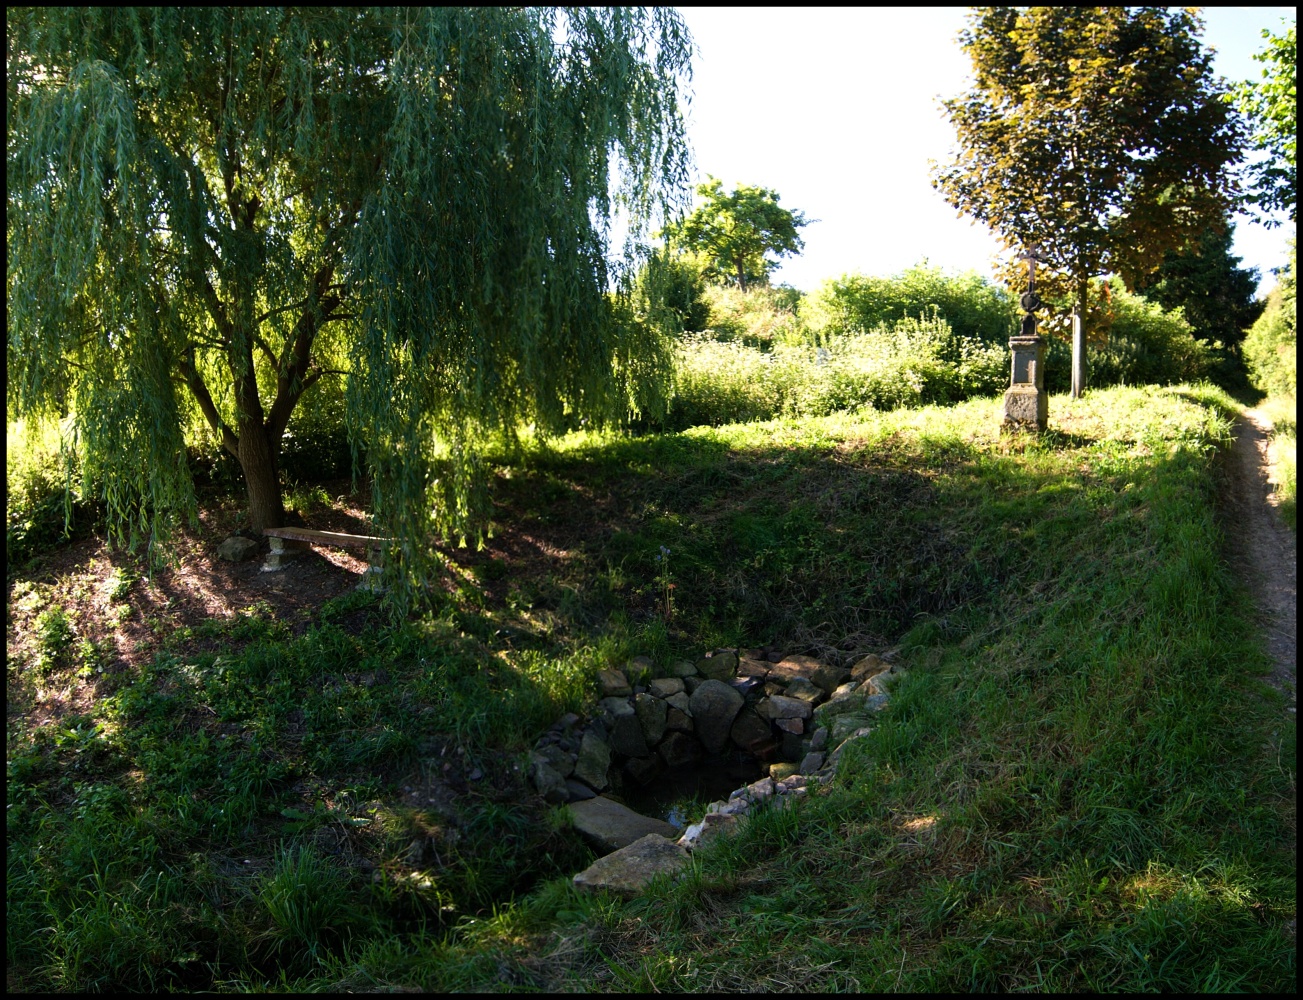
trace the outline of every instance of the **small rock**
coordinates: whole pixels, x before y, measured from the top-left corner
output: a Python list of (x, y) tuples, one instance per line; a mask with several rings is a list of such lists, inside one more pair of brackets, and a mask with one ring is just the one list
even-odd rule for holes
[(769, 723), (757, 715), (753, 710), (744, 708), (737, 716), (730, 729), (730, 739), (742, 749), (750, 751), (754, 747), (768, 742), (772, 739), (772, 735)]
[(829, 735), (829, 731), (827, 727), (820, 727), (814, 734), (811, 741), (811, 749), (816, 751), (823, 750), (828, 741)]
[(846, 697), (856, 691), (860, 686), (860, 682), (853, 681), (849, 681), (837, 687), (832, 693), (830, 700), (836, 700)]
[(696, 676), (697, 672), (695, 665), (688, 661), (684, 660), (680, 660), (671, 663), (668, 668), (671, 675), (678, 678), (686, 678)]
[(570, 779), (565, 782), (570, 802), (587, 800), (595, 797), (597, 793), (582, 782)]
[(701, 745), (697, 740), (683, 732), (671, 731), (660, 744), (657, 748), (657, 753), (668, 767), (677, 767), (693, 763), (701, 758), (702, 752)]
[(599, 700), (599, 706), (609, 727), (613, 719), (623, 716), (634, 714), (633, 703), (626, 697), (606, 697)]
[(862, 726), (848, 734), (840, 743), (829, 757), (829, 763), (833, 764), (837, 763), (847, 746), (872, 733), (872, 728), (868, 726)]
[(769, 650), (764, 657), (769, 663), (776, 663), (780, 662), (785, 658), (785, 654), (776, 650)]
[(610, 746), (593, 731), (584, 732), (574, 770), (574, 776), (599, 792), (607, 787), (607, 775), (611, 760)]
[(785, 657), (772, 668), (769, 675), (770, 679), (781, 680), (789, 682), (797, 677), (801, 677), (809, 680), (823, 664), (816, 658), (798, 654)]
[(707, 813), (700, 822), (689, 827), (678, 841), (679, 846), (689, 850), (698, 849), (721, 834), (730, 833), (736, 830), (738, 823), (737, 816), (720, 813)]
[(483, 772), (480, 768), (476, 767), (467, 775), (467, 781), (478, 781), (483, 779)]
[(834, 746), (840, 746), (851, 734), (869, 728), (871, 720), (866, 714), (849, 714), (837, 717), (834, 721), (829, 738)]
[(691, 715), (689, 694), (685, 692), (680, 692), (669, 696), (665, 700), (668, 705), (690, 717)]
[(672, 677), (652, 680), (649, 686), (650, 693), (660, 698), (666, 699), (685, 690), (682, 678)]
[(599, 671), (598, 680), (603, 698), (626, 696), (632, 694), (632, 688), (626, 676), (622, 671), (611, 669)]
[(804, 734), (805, 728), (805, 720), (798, 718), (783, 718), (775, 720), (775, 724), (782, 732), (798, 735)]
[(839, 715), (863, 711), (867, 700), (867, 689), (861, 685), (859, 688), (841, 697), (833, 699), (820, 706), (814, 710), (814, 717), (820, 724), (831, 724), (831, 720)]
[(737, 678), (725, 679), (728, 684), (745, 697), (746, 697), (754, 690), (758, 690), (762, 685), (762, 681), (757, 678), (746, 677), (744, 678)]
[(811, 704), (796, 698), (790, 698), (780, 695), (775, 695), (767, 699), (769, 717), (773, 719), (798, 718), (811, 718), (812, 710)]
[(824, 664), (815, 670), (810, 679), (815, 685), (825, 691), (830, 693), (851, 676), (851, 670), (828, 664)]
[(785, 687), (784, 696), (797, 698), (808, 702), (813, 705), (818, 703), (826, 698), (826, 692), (807, 679), (798, 677), (791, 680)]
[(769, 777), (765, 777), (751, 784), (746, 787), (746, 792), (753, 801), (758, 801), (771, 797), (775, 791), (775, 782)]
[(611, 721), (609, 729), (609, 742), (613, 751), (628, 757), (644, 757), (650, 755), (651, 750), (645, 737), (639, 717), (630, 705), (628, 713), (615, 716)]
[(569, 711), (562, 716), (554, 724), (554, 728), (565, 730), (573, 728), (580, 720), (580, 715)]
[(666, 731), (668, 706), (665, 701), (650, 694), (638, 694), (635, 698), (634, 708), (646, 743), (650, 746), (655, 746), (661, 739)]
[(686, 712), (674, 707), (668, 707), (666, 719), (666, 729), (690, 734), (694, 728), (691, 716)]
[(547, 802), (554, 804), (562, 804), (568, 799), (565, 782), (565, 778), (554, 769), (545, 761), (536, 757), (532, 762), (531, 771), (531, 779), (535, 787)]
[(801, 774), (809, 774), (819, 770), (823, 766), (825, 755), (820, 752), (812, 752), (807, 754), (801, 762), (800, 767)]
[(769, 776), (776, 781), (781, 789), (783, 785), (784, 780), (793, 775), (797, 774), (799, 767), (797, 764), (789, 762), (778, 762), (770, 765), (769, 772)]
[(760, 658), (754, 658), (747, 656), (740, 657), (736, 673), (740, 677), (753, 677), (763, 680), (768, 676), (771, 665)]
[(218, 547), (217, 554), (222, 559), (233, 562), (244, 562), (254, 557), (258, 552), (260, 546), (257, 541), (237, 535), (233, 535), (224, 540)]
[(573, 773), (575, 764), (575, 757), (558, 746), (550, 745), (535, 750), (534, 757), (541, 760), (549, 765), (560, 774), (563, 778), (568, 777)]
[(777, 782), (777, 790), (781, 795), (797, 789), (803, 789), (810, 780), (807, 776), (798, 773), (794, 773)]
[(851, 679), (863, 682), (881, 672), (891, 669), (891, 665), (876, 655), (869, 654), (855, 663), (851, 670)]
[(600, 859), (584, 871), (574, 876), (573, 882), (577, 887), (594, 891), (607, 890), (626, 896), (635, 896), (656, 876), (678, 872), (687, 865), (688, 851), (658, 833), (650, 833)]
[(698, 674), (706, 678), (721, 681), (725, 681), (733, 677), (738, 665), (738, 659), (735, 653), (727, 652), (722, 652), (711, 656), (705, 657), (696, 661), (695, 666)]

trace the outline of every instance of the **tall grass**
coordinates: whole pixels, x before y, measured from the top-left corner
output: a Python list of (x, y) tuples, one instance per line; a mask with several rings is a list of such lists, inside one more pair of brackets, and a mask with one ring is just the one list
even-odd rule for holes
[(935, 315), (928, 319), (905, 319), (865, 333), (827, 338), (823, 347), (784, 343), (767, 350), (705, 336), (685, 338), (678, 349), (676, 393), (665, 425), (675, 428), (723, 424), (785, 416), (820, 416), (863, 408), (888, 409), (954, 401), (994, 393), (1007, 384), (1008, 348), (954, 335), (947, 323)]

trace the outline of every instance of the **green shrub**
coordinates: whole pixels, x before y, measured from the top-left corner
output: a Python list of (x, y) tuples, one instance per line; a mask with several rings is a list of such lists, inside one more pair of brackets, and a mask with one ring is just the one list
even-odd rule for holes
[(931, 319), (905, 319), (869, 332), (831, 338), (824, 347), (780, 343), (769, 352), (737, 342), (723, 342), (710, 337), (685, 338), (678, 351), (676, 395), (665, 425), (674, 429), (767, 419), (783, 415), (815, 416), (867, 407), (883, 409), (951, 402), (1000, 391), (1007, 383), (1009, 359), (1006, 347), (956, 336), (945, 321), (933, 315)]
[(90, 529), (96, 520), (99, 506), (68, 485), (77, 481), (77, 470), (62, 449), (57, 425), (33, 430), (19, 424), (7, 427), (6, 567), (18, 566), (44, 550)]
[(952, 276), (923, 263), (892, 277), (871, 277), (853, 273), (826, 281), (801, 304), (800, 315), (812, 339), (819, 345), (836, 338), (885, 326), (907, 318), (935, 314), (946, 321), (957, 338), (1002, 344), (1016, 331), (1017, 307), (1012, 295), (973, 272)]
[[(1180, 310), (1166, 311), (1161, 306), (1126, 291), (1119, 279), (1114, 279), (1110, 288), (1112, 319), (1105, 344), (1088, 347), (1089, 370), (1088, 384), (1093, 387), (1120, 385), (1160, 384), (1165, 385), (1199, 381), (1207, 376), (1214, 362), (1214, 351), (1211, 346), (1195, 339), (1192, 329)], [(1068, 366), (1056, 366), (1053, 390), (1066, 392), (1070, 385), (1070, 350)]]
[(705, 289), (704, 300), (709, 309), (709, 322), (706, 332), (716, 340), (739, 342), (749, 347), (765, 349), (784, 344), (799, 344), (807, 339), (797, 310), (803, 294), (790, 286), (754, 287), (744, 292), (732, 287), (709, 286)]
[(1280, 283), (1270, 296), (1262, 316), (1255, 322), (1243, 344), (1243, 352), (1253, 385), (1270, 395), (1296, 396), (1297, 376), (1296, 290), (1295, 279), (1296, 251), (1292, 251), (1289, 265)]

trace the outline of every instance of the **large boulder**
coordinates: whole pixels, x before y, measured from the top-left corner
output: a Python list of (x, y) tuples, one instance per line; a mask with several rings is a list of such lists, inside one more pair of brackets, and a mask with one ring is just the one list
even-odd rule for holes
[(691, 695), (690, 705), (697, 737), (708, 750), (715, 753), (723, 749), (728, 740), (732, 723), (744, 704), (743, 696), (723, 681), (712, 679), (701, 682)]
[(607, 787), (607, 775), (611, 760), (611, 747), (595, 733), (590, 731), (584, 733), (573, 772), (573, 776), (599, 792)]
[(602, 854), (616, 851), (649, 834), (655, 833), (666, 837), (677, 836), (677, 830), (667, 822), (642, 815), (603, 795), (585, 801), (572, 803), (569, 807), (576, 827)]
[(660, 834), (651, 833), (600, 859), (587, 869), (574, 877), (573, 882), (579, 888), (594, 891), (607, 890), (626, 896), (636, 896), (656, 875), (676, 873), (687, 865), (688, 852)]

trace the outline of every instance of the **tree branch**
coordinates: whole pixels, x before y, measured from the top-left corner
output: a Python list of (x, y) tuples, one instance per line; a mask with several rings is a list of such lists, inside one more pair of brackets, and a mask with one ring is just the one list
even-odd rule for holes
[(195, 398), (203, 415), (211, 428), (219, 434), (223, 447), (234, 457), (239, 458), (239, 439), (232, 429), (221, 419), (210, 393), (197, 369), (195, 362), (193, 347), (181, 362), (182, 376)]

